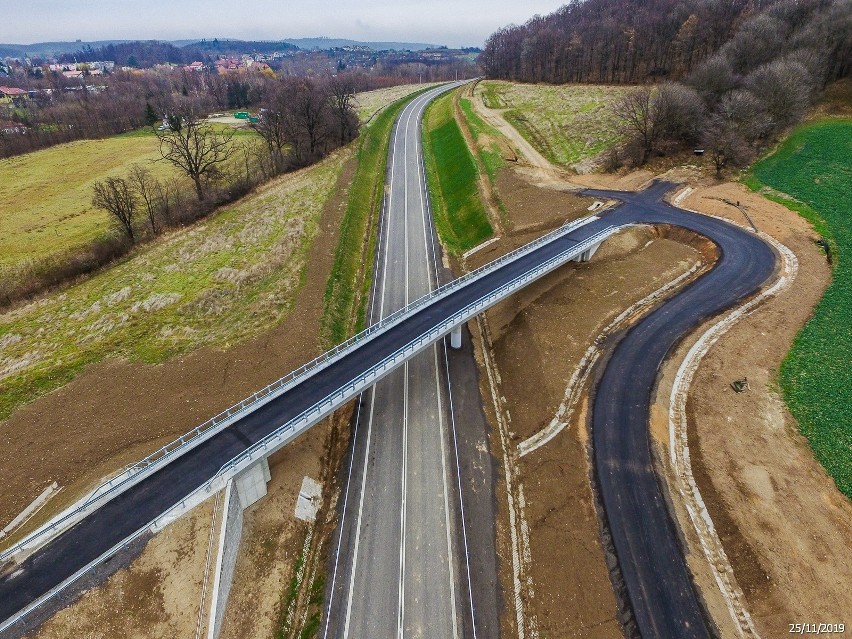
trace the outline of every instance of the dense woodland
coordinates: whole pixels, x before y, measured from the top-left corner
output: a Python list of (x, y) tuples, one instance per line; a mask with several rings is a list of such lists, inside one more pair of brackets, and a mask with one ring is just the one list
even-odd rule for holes
[[(524, 25), (505, 27), (489, 37), (479, 60), (487, 77), (528, 82), (642, 83), (655, 80), (683, 78), (698, 65), (726, 45), (740, 73), (760, 65), (784, 51), (809, 48), (832, 61), (825, 78), (834, 79), (848, 74), (852, 65), (852, 45), (849, 38), (852, 4), (847, 0), (804, 0), (795, 2), (764, 0), (588, 0), (569, 4), (549, 16), (536, 16)], [(728, 44), (736, 34), (736, 43)]]
[(657, 155), (695, 146), (704, 147), (719, 173), (728, 165), (745, 165), (787, 128), (800, 120), (827, 83), (849, 76), (852, 66), (852, 0), (778, 0), (762, 4), (744, 0), (721, 2), (714, 0), (588, 0), (566, 6), (550, 16), (536, 17), (523, 26), (505, 28), (490, 37), (479, 59), (488, 77), (531, 82), (595, 82), (636, 84), (640, 86), (614, 106), (626, 142), (612, 151), (605, 164), (612, 170), (624, 164), (640, 165)]

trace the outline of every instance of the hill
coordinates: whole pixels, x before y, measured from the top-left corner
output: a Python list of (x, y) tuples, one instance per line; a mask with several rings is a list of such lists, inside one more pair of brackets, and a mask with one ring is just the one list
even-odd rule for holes
[(368, 42), (337, 38), (319, 37), (314, 38), (307, 38), (285, 39), (283, 41), (294, 45), (300, 48), (309, 50), (316, 49), (325, 50), (333, 48), (354, 47), (364, 47), (378, 51), (387, 50), (402, 50), (417, 51), (428, 49), (438, 48), (438, 45), (421, 43), (397, 42)]
[(717, 52), (726, 53), (744, 68), (734, 70), (741, 74), (787, 52), (807, 50), (828, 62), (826, 82), (849, 75), (852, 61), (852, 0), (770, 0), (756, 3), (751, 0), (732, 0), (722, 3), (705, 0), (586, 0), (572, 3), (547, 16), (536, 16), (523, 25), (503, 28), (488, 38), (480, 62), (489, 78), (537, 82), (633, 83), (661, 79), (680, 79)]

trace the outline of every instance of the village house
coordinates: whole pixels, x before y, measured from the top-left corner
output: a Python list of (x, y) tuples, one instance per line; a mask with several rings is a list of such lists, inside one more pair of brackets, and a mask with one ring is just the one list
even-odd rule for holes
[(10, 121), (0, 121), (0, 134), (7, 135), (23, 134), (27, 132), (27, 127), (21, 124)]
[(28, 94), (26, 90), (12, 87), (0, 86), (0, 104), (5, 104), (11, 107), (21, 107), (28, 99)]

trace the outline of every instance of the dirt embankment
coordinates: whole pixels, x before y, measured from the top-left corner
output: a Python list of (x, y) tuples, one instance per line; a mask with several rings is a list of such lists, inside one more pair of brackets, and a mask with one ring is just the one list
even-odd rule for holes
[[(65, 387), (25, 407), (4, 424), (34, 443), (43, 437), (54, 450), (49, 463), (52, 477), (69, 486), (65, 492), (77, 494), (122, 464), (135, 460), (160, 444), (293, 369), (321, 350), (319, 331), (325, 285), (331, 271), (348, 186), (354, 173), (354, 161), (348, 163), (340, 176), (338, 194), (325, 205), (320, 230), (310, 250), (304, 282), (294, 300), (292, 312), (277, 328), (225, 350), (207, 349), (155, 366), (115, 361), (94, 366)], [(153, 540), (138, 559), (43, 626), (39, 637), (67, 636), (120, 637), (194, 637), (201, 586), (211, 518), (212, 502), (189, 513)], [(293, 560), (304, 542), (305, 526), (293, 518), (295, 500), (304, 474), (317, 478), (329, 445), (330, 431), (327, 420), (278, 453), (273, 460), (271, 498), (258, 503), (247, 513), (243, 549), (235, 580), (233, 606), (240, 628), (229, 622), (228, 636), (259, 636), (270, 633), (284, 588), (293, 573)], [(43, 460), (25, 460), (33, 482), (45, 467)], [(132, 448), (125, 448), (127, 441), (143, 441)], [(245, 629), (262, 633), (246, 635)]]

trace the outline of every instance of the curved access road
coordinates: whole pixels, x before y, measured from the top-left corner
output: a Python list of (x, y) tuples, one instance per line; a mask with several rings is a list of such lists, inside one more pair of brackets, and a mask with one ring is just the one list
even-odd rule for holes
[(707, 319), (718, 314), (758, 291), (775, 270), (775, 254), (759, 237), (723, 221), (674, 208), (660, 199), (674, 185), (658, 182), (644, 192), (634, 193), (587, 191), (590, 195), (620, 199), (625, 203), (606, 218), (611, 223), (671, 224), (687, 228), (710, 239), (718, 246), (720, 256), (714, 268), (633, 326), (613, 351), (595, 390), (592, 418), (594, 457), (598, 485), (620, 568), (638, 629), (643, 638), (703, 638), (715, 636), (697, 595), (673, 521), (665, 502), (663, 489), (653, 469), (649, 429), (650, 403), (660, 368), (677, 343)]

